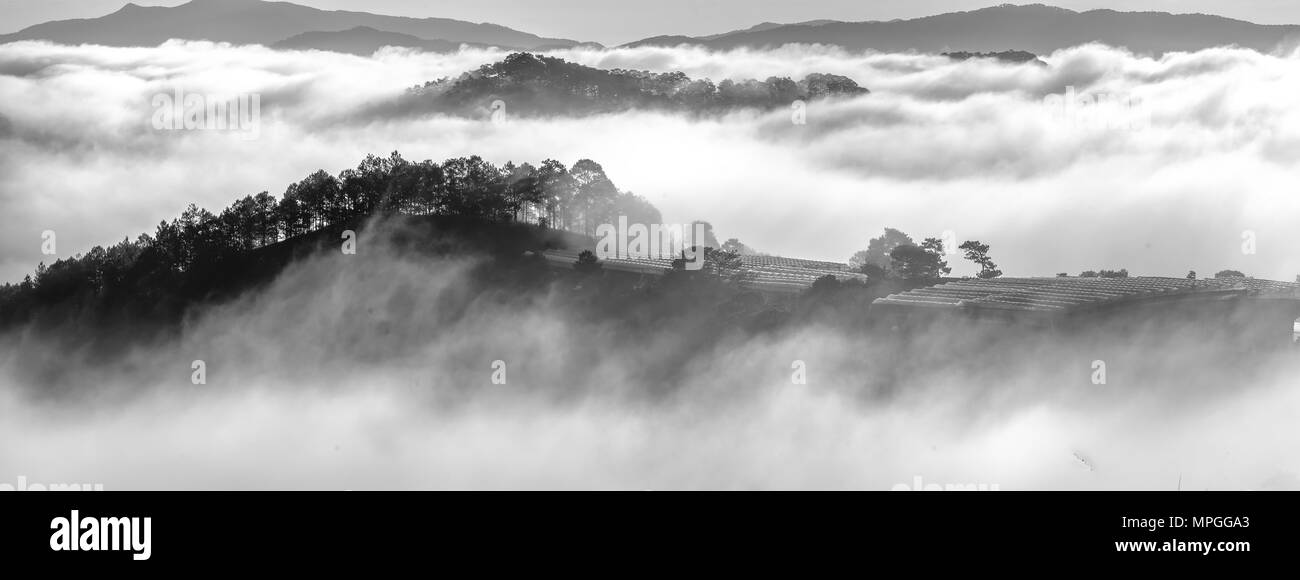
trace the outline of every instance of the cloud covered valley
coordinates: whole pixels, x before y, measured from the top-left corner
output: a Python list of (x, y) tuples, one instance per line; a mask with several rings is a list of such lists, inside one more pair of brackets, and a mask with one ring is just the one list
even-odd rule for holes
[[(428, 259), (397, 251), (378, 233), (359, 259), (330, 252), (295, 263), (266, 286), (192, 313), (178, 331), (100, 356), (84, 341), (20, 328), (0, 336), (0, 477), (103, 482), (108, 489), (779, 488), (887, 489), (921, 475), (928, 482), (989, 482), (1006, 489), (1300, 489), (1294, 357), (1269, 358), (1247, 373), (1196, 357), (1196, 339), (1173, 340), (1152, 368), (1103, 388), (1085, 385), (1092, 353), (1045, 345), (1037, 358), (966, 361), (899, 379), (884, 369), (897, 346), (840, 327), (812, 324), (784, 333), (734, 333), (684, 354), (669, 330), (633, 331), (577, 317), (555, 288), (522, 301), (471, 292), (477, 252)], [(413, 160), (479, 155), (492, 162), (595, 159), (621, 188), (648, 198), (671, 224), (707, 219), (719, 234), (775, 255), (844, 262), (887, 226), (926, 238), (947, 231), (986, 242), (1008, 276), (1044, 276), (1107, 267), (1160, 277), (1232, 269), (1287, 282), (1300, 273), (1300, 164), (1300, 53), (1267, 54), (1227, 48), (1149, 58), (1094, 44), (1042, 56), (1045, 66), (911, 54), (862, 54), (816, 46), (722, 53), (684, 47), (554, 51), (548, 54), (597, 68), (677, 71), (714, 80), (831, 73), (851, 77), (872, 94), (808, 103), (805, 124), (793, 123), (791, 110), (739, 111), (707, 117), (636, 111), (585, 117), (506, 117), (505, 122), (408, 112), (395, 105), (407, 88), (503, 59), (507, 53), (468, 49), (448, 56), (388, 48), (371, 57), (175, 41), (153, 48), (113, 48), (18, 41), (0, 48), (0, 281), (18, 282), (42, 261), (42, 231), (56, 231), (60, 258), (149, 232), (192, 202), (215, 210), (256, 191), (277, 192), (320, 168), (335, 173), (368, 154), (396, 151)], [(151, 125), (153, 96), (178, 89), (212, 96), (260, 95), (261, 122), (256, 140), (232, 131), (157, 131)], [(963, 356), (920, 340), (903, 345), (938, 361)], [(190, 384), (190, 361), (209, 361), (209, 385)], [(807, 361), (808, 385), (791, 385), (791, 361)], [(488, 384), (494, 360), (506, 361), (508, 384)], [(1084, 96), (1106, 95), (1115, 106), (1067, 105)], [(1184, 383), (1166, 377), (1161, 369), (1201, 378)], [(975, 268), (954, 258), (955, 275), (971, 275)], [(1256, 253), (1242, 253), (1244, 233), (1256, 239)]]

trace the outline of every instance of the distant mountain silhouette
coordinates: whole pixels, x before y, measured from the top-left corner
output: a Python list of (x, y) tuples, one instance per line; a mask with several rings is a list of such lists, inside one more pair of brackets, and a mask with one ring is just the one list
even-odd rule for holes
[(993, 59), (1010, 63), (1034, 63), (1041, 66), (1047, 66), (1047, 63), (1043, 61), (1035, 54), (1025, 51), (1009, 51), (980, 53), (962, 52), (946, 52), (941, 55), (954, 60), (963, 61), (973, 59)]
[(500, 62), (486, 65), (453, 79), (446, 78), (413, 88), (407, 96), (412, 110), (432, 110), (468, 116), (489, 115), (495, 106), (504, 106), (510, 115), (556, 115), (577, 116), (638, 109), (709, 113), (741, 108), (789, 108), (794, 101), (867, 94), (871, 92), (847, 77), (815, 73), (798, 82), (781, 76), (762, 80), (723, 80), (717, 83), (707, 79), (692, 79), (680, 72), (658, 73), (618, 69), (602, 70), (547, 56), (516, 52)]
[[(725, 33), (714, 35), (699, 37), (705, 40), (712, 40), (738, 34), (747, 33), (760, 32), (786, 26), (786, 24), (768, 22), (764, 22), (746, 29), (732, 31)], [(797, 23), (803, 25), (818, 25), (835, 22), (834, 20), (813, 20)]]
[(327, 11), (285, 2), (265, 2), (258, 0), (193, 0), (189, 3), (174, 7), (144, 7), (128, 3), (120, 11), (98, 18), (55, 21), (32, 26), (15, 33), (0, 36), (0, 43), (33, 39), (42, 39), (68, 44), (101, 44), (115, 46), (155, 46), (172, 38), (270, 45), (307, 32), (338, 32), (363, 27), (430, 40), (435, 39), (455, 43), (473, 43), (529, 49), (578, 45), (573, 40), (545, 38), (493, 24), (479, 24), (443, 18), (409, 18), (348, 11)]
[(1040, 4), (1024, 5), (1005, 4), (993, 7), (906, 20), (855, 22), (820, 21), (776, 26), (760, 25), (752, 29), (708, 37), (658, 36), (624, 45), (628, 46), (693, 44), (719, 50), (773, 47), (792, 43), (836, 45), (851, 50), (934, 53), (960, 51), (983, 52), (1022, 50), (1040, 54), (1092, 42), (1127, 48), (1137, 53), (1157, 55), (1173, 51), (1191, 51), (1221, 46), (1234, 45), (1266, 52), (1289, 40), (1300, 40), (1300, 25), (1263, 25), (1211, 15), (1099, 10), (1080, 12)]
[[(360, 26), (348, 30), (335, 32), (314, 31), (300, 34), (274, 44), (273, 48), (300, 50), (320, 50), (347, 53), (362, 56), (368, 56), (385, 46), (416, 48), (427, 52), (444, 53), (455, 53), (463, 46), (485, 48), (491, 45), (425, 39), (410, 35), (383, 31), (368, 27)], [(499, 47), (509, 49), (514, 47)]]

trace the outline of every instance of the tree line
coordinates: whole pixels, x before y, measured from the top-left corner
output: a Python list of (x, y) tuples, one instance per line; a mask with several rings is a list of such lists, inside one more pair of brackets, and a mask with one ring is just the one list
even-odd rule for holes
[(840, 75), (813, 73), (798, 81), (785, 77), (770, 77), (765, 80), (747, 79), (738, 80), (726, 79), (716, 83), (709, 79), (693, 79), (679, 71), (661, 73), (621, 69), (603, 70), (547, 56), (521, 52), (512, 54), (499, 62), (488, 64), (454, 78), (443, 78), (410, 88), (407, 97), (437, 110), (469, 115), (484, 111), (487, 104), (499, 100), (514, 114), (535, 115), (558, 114), (577, 115), (638, 109), (656, 109), (705, 113), (740, 108), (788, 108), (794, 101), (863, 95), (871, 92), (851, 79)]
[(387, 157), (368, 155), (357, 167), (332, 175), (322, 169), (289, 186), (280, 198), (265, 191), (239, 199), (217, 214), (191, 204), (177, 218), (159, 223), (155, 231), (106, 247), (97, 246), (88, 252), (40, 266), (20, 283), (0, 285), (0, 322), (12, 322), (31, 309), (60, 302), (76, 296), (103, 297), (129, 293), (146, 300), (155, 292), (159, 300), (173, 296), (201, 296), (217, 270), (257, 249), (372, 215), (435, 215), (499, 223), (525, 223), (593, 235), (598, 224), (615, 222), (621, 214), (639, 223), (660, 223), (660, 211), (640, 196), (619, 190), (597, 162), (585, 158), (568, 167), (550, 158), (535, 166), (528, 163), (497, 166), (477, 156), (452, 158), (439, 163), (430, 160), (412, 163), (395, 151)]
[[(882, 235), (869, 240), (867, 249), (855, 253), (849, 260), (850, 267), (857, 272), (865, 274), (872, 279), (895, 279), (915, 283), (928, 283), (936, 281), (950, 273), (951, 269), (944, 257), (946, 252), (943, 241), (937, 238), (926, 238), (918, 244), (907, 234), (895, 228), (885, 228)], [(989, 256), (990, 246), (977, 240), (969, 240), (956, 247), (962, 251), (963, 257), (979, 266), (978, 278), (989, 279), (1000, 277), (1003, 273)]]

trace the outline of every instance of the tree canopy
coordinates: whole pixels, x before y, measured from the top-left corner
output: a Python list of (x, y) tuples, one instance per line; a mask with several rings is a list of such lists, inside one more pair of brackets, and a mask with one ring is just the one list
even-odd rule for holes
[(527, 223), (584, 233), (593, 232), (596, 224), (615, 222), (620, 214), (642, 223), (661, 223), (659, 211), (646, 199), (618, 189), (597, 162), (583, 158), (569, 168), (552, 159), (535, 166), (529, 164), (496, 166), (477, 156), (453, 158), (437, 163), (431, 161), (411, 162), (394, 152), (385, 158), (371, 155), (335, 176), (321, 169), (288, 186), (281, 198), (264, 191), (238, 199), (218, 214), (191, 204), (176, 219), (160, 222), (154, 232), (104, 248), (38, 266), (36, 272), (20, 283), (0, 285), (0, 323), (12, 322), (30, 314), (36, 307), (70, 301), (103, 301), (128, 296), (163, 304), (183, 296), (201, 296), (214, 285), (216, 272), (256, 250), (320, 230), (352, 223), (369, 216), (398, 214), (444, 216), (499, 223)]
[(997, 269), (996, 265), (988, 255), (991, 246), (982, 243), (976, 240), (970, 240), (962, 244), (957, 248), (964, 251), (964, 257), (969, 260), (980, 266), (980, 270), (977, 274), (977, 278), (988, 279), (996, 278), (1002, 275), (1002, 271)]
[(896, 247), (890, 252), (891, 262), (891, 271), (902, 279), (915, 282), (936, 280), (952, 271), (943, 258), (944, 251), (942, 241), (936, 238), (926, 238), (921, 245), (909, 244), (903, 244)]
[(411, 88), (407, 97), (432, 109), (467, 116), (490, 114), (490, 104), (500, 100), (509, 115), (582, 115), (638, 109), (655, 109), (699, 113), (712, 113), (739, 108), (775, 109), (789, 107), (794, 101), (866, 94), (870, 92), (851, 79), (837, 75), (813, 73), (798, 82), (786, 77), (771, 77), (762, 81), (753, 79), (712, 81), (708, 79), (692, 79), (680, 72), (659, 73), (622, 69), (602, 70), (544, 55), (520, 52), (511, 54), (501, 61), (481, 66), (454, 79), (444, 78)]

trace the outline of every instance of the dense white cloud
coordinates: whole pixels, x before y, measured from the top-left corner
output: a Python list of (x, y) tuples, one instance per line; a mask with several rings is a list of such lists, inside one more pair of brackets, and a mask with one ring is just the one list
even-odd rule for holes
[[(775, 254), (844, 261), (887, 225), (924, 237), (947, 231), (993, 244), (993, 256), (1009, 275), (1043, 275), (1106, 267), (1159, 276), (1232, 269), (1287, 281), (1300, 271), (1300, 169), (1300, 57), (1224, 49), (1146, 59), (1097, 45), (1046, 55), (1047, 68), (916, 55), (852, 54), (823, 46), (722, 54), (687, 48), (555, 52), (557, 56), (595, 66), (669, 70), (716, 79), (836, 73), (850, 76), (874, 92), (863, 99), (810, 104), (806, 125), (793, 125), (788, 111), (736, 113), (711, 119), (638, 112), (579, 119), (510, 119), (505, 123), (400, 114), (391, 102), (404, 88), (499, 60), (503, 53), (473, 51), (441, 56), (386, 49), (373, 58), (175, 41), (156, 48), (73, 47), (21, 42), (0, 48), (0, 279), (17, 280), (40, 261), (41, 231), (55, 230), (62, 257), (147, 231), (193, 202), (217, 210), (243, 194), (282, 189), (318, 168), (336, 172), (371, 154), (398, 150), (412, 160), (477, 154), (495, 162), (596, 159), (620, 186), (651, 199), (671, 222), (708, 218), (720, 234)], [(565, 379), (556, 347), (593, 341), (542, 308), (474, 312), (454, 328), (439, 327), (438, 294), (455, 291), (460, 264), (417, 264), (389, 256), (349, 270), (334, 257), (299, 265), (266, 291), (195, 317), (180, 340), (105, 363), (32, 343), (0, 352), (0, 477), (24, 475), (46, 481), (95, 479), (115, 488), (197, 487), (384, 488), (455, 487), (889, 487), (921, 474), (929, 482), (998, 482), (1005, 488), (1171, 488), (1182, 475), (1185, 488), (1294, 487), (1300, 468), (1286, 452), (1298, 442), (1283, 412), (1297, 403), (1288, 366), (1259, 372), (1228, 401), (1213, 385), (1176, 393), (1160, 381), (1121, 391), (1078, 390), (1022, 369), (986, 369), (997, 388), (971, 389), (971, 376), (939, 377), (895, 398), (862, 391), (861, 355), (877, 347), (863, 339), (813, 329), (797, 336), (723, 345), (698, 360), (676, 400), (640, 402), (633, 358), (600, 359), (582, 380)], [(230, 132), (156, 131), (151, 125), (153, 95), (178, 89), (210, 96), (261, 95), (262, 125), (255, 141)], [(1066, 113), (1042, 103), (1069, 90), (1131, 97), (1142, 117), (1122, 108)], [(40, 368), (56, 368), (65, 382), (95, 387), (88, 403), (41, 395)], [(508, 358), (522, 386), (496, 392), (480, 387), (494, 358)], [(789, 388), (787, 360), (816, 357), (810, 388)], [(190, 359), (209, 359), (215, 388), (200, 391), (188, 383)], [(1240, 236), (1248, 229), (1258, 237), (1257, 255), (1243, 255)]]
[[(1112, 375), (1105, 386), (1088, 382), (1096, 351), (1071, 343), (1030, 343), (1022, 357), (983, 361), (930, 336), (899, 344), (854, 331), (813, 326), (785, 334), (728, 338), (685, 359), (670, 386), (649, 379), (682, 337), (665, 330), (627, 347), (609, 348), (602, 325), (581, 322), (547, 295), (522, 305), (479, 295), (462, 308), (448, 296), (466, 292), (471, 256), (455, 262), (390, 252), (381, 237), (366, 235), (358, 255), (324, 254), (296, 264), (268, 288), (192, 315), (179, 338), (145, 342), (117, 357), (98, 356), (73, 337), (0, 336), (0, 482), (14, 485), (19, 475), (35, 482), (99, 482), (109, 489), (457, 489), (533, 488), (658, 489), (890, 489), (920, 476), (925, 483), (998, 485), (1000, 489), (1249, 489), (1300, 488), (1294, 446), (1300, 443), (1290, 413), (1300, 399), (1289, 378), (1297, 371), (1295, 357), (1263, 358), (1244, 366), (1201, 355), (1219, 348), (1198, 332), (1176, 333), (1163, 351), (1107, 355)], [(891, 352), (944, 364), (902, 372)], [(192, 385), (190, 363), (205, 361), (208, 384)], [(792, 360), (805, 361), (808, 384), (791, 384)], [(506, 384), (491, 383), (494, 359), (506, 362)]]
[[(386, 106), (405, 88), (500, 59), (502, 53), (474, 51), (442, 56), (388, 49), (371, 58), (316, 52), (288, 52), (196, 42), (173, 42), (157, 48), (72, 47), (20, 42), (0, 47), (0, 112), (4, 117), (0, 275), (15, 281), (39, 262), (39, 232), (55, 230), (63, 256), (149, 230), (191, 202), (218, 209), (240, 195), (282, 188), (317, 168), (338, 171), (369, 153), (400, 152), (414, 159), (480, 154), (492, 161), (593, 158), (603, 163), (617, 183), (659, 204), (669, 221), (709, 218), (721, 232), (772, 253), (843, 261), (886, 225), (924, 236), (949, 230), (990, 243), (1008, 274), (1037, 275), (1107, 266), (1163, 276), (1233, 267), (1263, 277), (1289, 279), (1300, 271), (1294, 222), (1295, 153), (1300, 150), (1300, 117), (1291, 95), (1300, 93), (1300, 58), (1223, 49), (1151, 59), (1093, 45), (1044, 56), (1051, 66), (1012, 66), (989, 61), (951, 62), (939, 56), (848, 54), (836, 48), (800, 47), (719, 54), (693, 48), (555, 52), (557, 56), (595, 66), (673, 70), (713, 79), (805, 75), (814, 71), (843, 74), (874, 90), (871, 96), (845, 102), (811, 104), (806, 127), (790, 124), (789, 112), (743, 113), (705, 121), (643, 112), (582, 119), (513, 119), (505, 126), (448, 117), (404, 117)], [(220, 99), (253, 92), (261, 96), (262, 130), (256, 141), (221, 132), (159, 132), (151, 128), (152, 96), (178, 89)], [(1071, 87), (1079, 94), (1131, 99), (1132, 104), (1067, 114), (1043, 103)], [(1258, 255), (1241, 255), (1239, 238), (1245, 229), (1260, 236)]]
[[(497, 60), (502, 53), (475, 51), (439, 56), (389, 48), (372, 58), (317, 52), (288, 52), (196, 42), (172, 42), (157, 48), (72, 47), (20, 42), (0, 47), (0, 114), (4, 115), (0, 191), (0, 276), (15, 281), (39, 262), (40, 232), (54, 229), (63, 256), (150, 230), (192, 201), (216, 209), (243, 195), (267, 189), (275, 193), (315, 169), (341, 170), (368, 153), (400, 152), (414, 159), (480, 154), (492, 161), (593, 158), (601, 162), (620, 186), (652, 199), (670, 221), (709, 218), (721, 232), (772, 253), (843, 261), (886, 225), (924, 236), (949, 230), (990, 243), (1008, 274), (1035, 275), (1102, 267), (1165, 275), (1233, 268), (1264, 277), (1289, 279), (1297, 272), (1293, 157), (1300, 149), (1300, 119), (1292, 96), (1300, 90), (1300, 58), (1223, 49), (1151, 59), (1093, 45), (1044, 56), (1051, 66), (1012, 66), (989, 61), (954, 62), (930, 55), (848, 54), (836, 48), (800, 47), (721, 54), (689, 48), (559, 52), (555, 55), (594, 66), (674, 70), (713, 79), (805, 75), (814, 71), (843, 74), (874, 90), (871, 96), (846, 102), (811, 104), (806, 127), (790, 124), (788, 111), (744, 113), (704, 121), (642, 112), (582, 119), (513, 119), (505, 126), (462, 119), (402, 116), (387, 105), (405, 88)], [(262, 128), (256, 141), (221, 132), (153, 131), (151, 97), (178, 89), (220, 99), (253, 92), (261, 96)], [(1131, 99), (1132, 105), (1066, 114), (1043, 103), (1071, 87), (1079, 94)], [(1258, 255), (1241, 255), (1239, 237), (1247, 229), (1260, 236)]]

